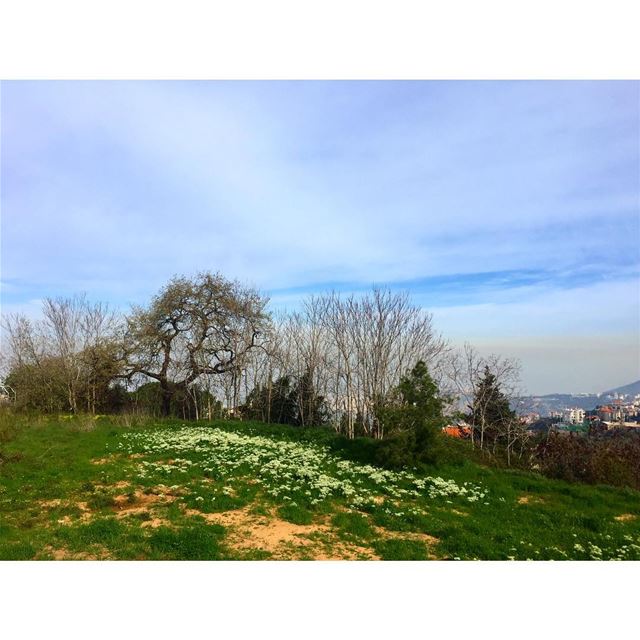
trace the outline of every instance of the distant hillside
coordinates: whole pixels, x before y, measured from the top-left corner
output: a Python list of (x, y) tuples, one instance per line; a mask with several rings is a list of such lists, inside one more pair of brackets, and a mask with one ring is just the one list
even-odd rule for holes
[(534, 412), (539, 414), (544, 417), (549, 415), (553, 411), (560, 411), (566, 408), (573, 407), (577, 407), (586, 410), (592, 410), (601, 402), (600, 397), (596, 395), (551, 394), (542, 396), (528, 396), (520, 398), (516, 408), (522, 413)]
[(520, 398), (518, 402), (513, 404), (515, 408), (522, 412), (534, 412), (538, 413), (542, 416), (547, 416), (553, 411), (560, 411), (567, 408), (576, 407), (586, 410), (592, 410), (598, 405), (605, 404), (613, 399), (614, 394), (635, 396), (640, 393), (640, 380), (630, 384), (606, 391), (600, 394), (578, 394), (578, 395), (558, 393), (548, 394), (541, 396), (528, 396)]
[(636, 396), (634, 395), (640, 394), (640, 380), (636, 381), (627, 385), (616, 388), (603, 392), (604, 396), (618, 394)]

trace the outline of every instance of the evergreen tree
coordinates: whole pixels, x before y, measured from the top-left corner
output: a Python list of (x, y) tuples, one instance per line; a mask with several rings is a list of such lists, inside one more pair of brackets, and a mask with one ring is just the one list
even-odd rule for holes
[(292, 399), (295, 403), (296, 409), (296, 417), (295, 424), (302, 426), (318, 426), (324, 424), (327, 420), (327, 412), (324, 397), (318, 394), (314, 385), (312, 371), (307, 369), (292, 392)]
[(376, 412), (381, 426), (380, 433), (385, 435), (385, 440), (380, 450), (380, 461), (388, 466), (397, 467), (414, 465), (420, 463), (434, 463), (437, 457), (438, 441), (442, 428), (446, 422), (443, 413), (445, 399), (440, 396), (438, 387), (429, 373), (427, 366), (423, 361), (419, 361), (407, 376), (402, 378), (391, 399), (385, 406), (380, 406)]
[(482, 449), (486, 440), (496, 443), (500, 436), (515, 419), (515, 412), (511, 409), (509, 400), (503, 392), (496, 377), (486, 365), (483, 374), (476, 389), (471, 407), (470, 421)]
[(297, 424), (297, 414), (295, 397), (296, 389), (291, 390), (290, 376), (282, 376), (270, 385), (256, 386), (250, 393), (243, 408), (243, 413), (250, 419), (282, 424)]

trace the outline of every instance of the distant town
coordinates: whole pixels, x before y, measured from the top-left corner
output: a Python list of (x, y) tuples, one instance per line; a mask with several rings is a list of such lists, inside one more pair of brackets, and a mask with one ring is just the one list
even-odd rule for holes
[(533, 430), (543, 430), (552, 429), (557, 431), (586, 432), (593, 429), (606, 431), (616, 429), (640, 429), (640, 380), (635, 383), (599, 394), (553, 394), (542, 396), (530, 396), (518, 399), (517, 408), (522, 420)]

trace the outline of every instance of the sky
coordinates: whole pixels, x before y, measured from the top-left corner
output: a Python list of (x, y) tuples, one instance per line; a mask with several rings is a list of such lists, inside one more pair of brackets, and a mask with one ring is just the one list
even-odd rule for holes
[(0, 86), (0, 206), (2, 311), (37, 315), (41, 298), (82, 292), (122, 309), (148, 300), (171, 276), (211, 269), (257, 287), (270, 296), (273, 310), (294, 309), (307, 294), (325, 291), (363, 292), (375, 284), (410, 293), (415, 303), (432, 312), (436, 328), (456, 345), (469, 341), (483, 352), (521, 358), (524, 386), (530, 393), (597, 392), (640, 379), (640, 83), (635, 81), (553, 82), (216, 82), (40, 82), (3, 82)]

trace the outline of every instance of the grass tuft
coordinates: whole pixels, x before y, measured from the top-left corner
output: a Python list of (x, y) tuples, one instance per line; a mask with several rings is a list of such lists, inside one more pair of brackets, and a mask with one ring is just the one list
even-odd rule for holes
[(374, 544), (374, 548), (382, 560), (397, 561), (401, 561), (424, 560), (428, 559), (428, 548), (424, 542), (408, 539), (397, 538), (378, 541)]

